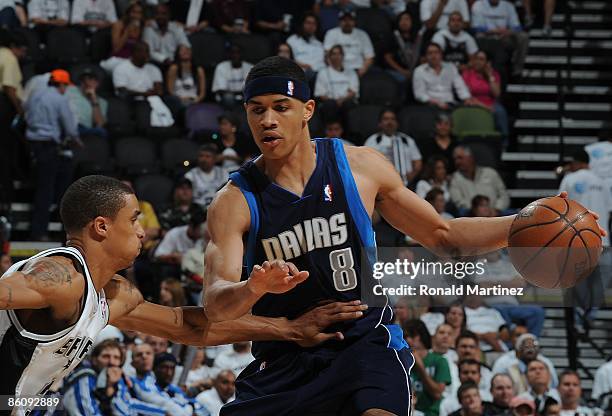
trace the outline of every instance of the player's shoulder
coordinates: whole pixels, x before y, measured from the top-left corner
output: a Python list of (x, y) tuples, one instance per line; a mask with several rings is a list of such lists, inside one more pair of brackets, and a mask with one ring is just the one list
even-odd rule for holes
[(344, 150), (352, 170), (356, 169), (372, 169), (373, 167), (370, 163), (382, 162), (386, 162), (387, 160), (385, 156), (377, 150), (369, 146), (344, 146)]
[(25, 263), (21, 271), (26, 280), (41, 293), (53, 294), (54, 297), (59, 297), (64, 300), (74, 298), (81, 298), (85, 285), (85, 276), (75, 268), (72, 260), (68, 257), (50, 255), (31, 259)]
[(209, 223), (209, 227), (219, 221), (231, 220), (231, 222), (240, 226), (246, 226), (250, 220), (250, 214), (249, 207), (242, 190), (237, 183), (230, 179), (216, 194), (213, 200), (207, 210), (207, 218)]
[(104, 288), (105, 295), (109, 302), (110, 307), (113, 308), (113, 304), (116, 300), (121, 303), (123, 312), (129, 312), (144, 301), (143, 295), (132, 282), (120, 275), (114, 275)]

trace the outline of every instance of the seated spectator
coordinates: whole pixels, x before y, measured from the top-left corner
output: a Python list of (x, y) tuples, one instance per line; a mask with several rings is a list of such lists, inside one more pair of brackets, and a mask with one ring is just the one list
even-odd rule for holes
[(206, 348), (197, 348), (192, 364), (192, 366), (185, 381), (187, 387), (189, 392), (197, 392), (198, 394), (205, 390), (209, 389), (213, 387), (213, 379), (218, 375), (218, 370), (207, 365), (207, 361)]
[(205, 391), (199, 394), (196, 399), (200, 404), (207, 408), (211, 415), (212, 416), (218, 416), (223, 405), (235, 399), (235, 382), (236, 378), (234, 374), (231, 370), (224, 370), (219, 372), (213, 383), (213, 388)]
[(214, 27), (220, 32), (229, 34), (250, 33), (249, 24), (250, 18), (249, 7), (246, 0), (212, 0), (212, 22)]
[(492, 213), (492, 209), (490, 204), (490, 200), (487, 196), (481, 195), (476, 195), (471, 202), (471, 207), (469, 212), (467, 216), (472, 217), (489, 217), (493, 216)]
[(436, 30), (445, 29), (448, 25), (449, 18), (452, 12), (458, 11), (461, 15), (464, 22), (469, 22), (470, 18), (468, 3), (466, 0), (422, 0), (420, 4), (420, 19), (422, 23), (427, 30), (432, 32)]
[(201, 207), (193, 202), (193, 195), (192, 182), (188, 179), (183, 177), (178, 179), (174, 186), (173, 197), (173, 204), (162, 212), (159, 216), (159, 220), (163, 234), (172, 228), (186, 225), (189, 223), (192, 213), (197, 210), (201, 210)]
[(314, 13), (318, 16), (320, 20), (321, 34), (325, 35), (329, 30), (337, 27), (339, 23), (339, 13), (343, 10), (353, 10), (357, 8), (348, 0), (316, 0), (313, 9)]
[(176, 50), (173, 63), (169, 67), (166, 76), (166, 88), (170, 96), (175, 97), (181, 108), (184, 108), (192, 104), (202, 102), (206, 96), (206, 78), (204, 69), (194, 63), (191, 48), (185, 45), (180, 45)]
[(71, 182), (74, 171), (74, 166), (70, 146), (80, 142), (79, 134), (76, 120), (70, 108), (69, 100), (65, 95), (66, 90), (71, 83), (69, 74), (64, 70), (53, 70), (47, 87), (35, 92), (26, 103), (25, 116), (27, 127), (25, 134), (36, 162), (35, 188), (31, 227), (31, 238), (35, 241), (48, 239), (48, 226), (50, 214), (49, 210), (53, 202), (55, 204)]
[(215, 69), (213, 78), (212, 91), (215, 95), (215, 100), (225, 107), (230, 109), (242, 104), (242, 92), (245, 80), (248, 73), (253, 66), (252, 64), (242, 60), (241, 51), (239, 45), (232, 45), (229, 50), (229, 59), (218, 64)]
[[(480, 382), (478, 385), (481, 391), (490, 389), (490, 383), (493, 373), (490, 368), (483, 363), (483, 355), (481, 350), (478, 336), (474, 333), (468, 330), (464, 330), (457, 338), (456, 343), (456, 349), (458, 362), (468, 359), (472, 359), (481, 363), (480, 372), (481, 377)], [(458, 379), (454, 379), (452, 384), (457, 386), (461, 384)], [(451, 373), (458, 374), (458, 368), (457, 371)]]
[[(455, 344), (451, 344), (451, 335), (452, 329), (449, 324), (441, 323), (436, 328), (432, 337), (432, 351), (442, 355), (446, 358), (451, 374), (451, 380), (458, 379), (460, 375), (453, 373), (459, 371), (459, 370), (456, 364), (457, 360), (457, 353), (453, 348)], [(444, 398), (440, 406), (442, 407), (445, 400), (456, 392), (458, 386), (453, 386), (452, 384), (447, 386), (443, 394)], [(428, 327), (428, 329), (431, 334), (431, 330)]]
[(194, 201), (203, 207), (207, 207), (211, 203), (214, 196), (217, 191), (228, 179), (228, 173), (221, 167), (215, 165), (218, 157), (218, 147), (213, 144), (206, 144), (199, 147), (198, 158), (198, 166), (191, 169), (185, 174), (185, 178), (189, 179), (193, 185)]
[(452, 330), (451, 335), (451, 343), (453, 346), (456, 345), (457, 340), (459, 336), (466, 328), (465, 310), (461, 301), (453, 301), (449, 306), (445, 316), (444, 322), (451, 326)]
[(470, 93), (457, 69), (453, 64), (442, 61), (442, 49), (437, 43), (430, 43), (426, 51), (426, 62), (416, 68), (412, 79), (415, 99), (419, 102), (436, 106), (441, 109), (446, 110), (457, 104), (454, 97), (454, 92), (464, 104), (469, 105), (473, 103)]
[(521, 76), (527, 54), (529, 38), (528, 34), (522, 30), (514, 5), (507, 0), (477, 0), (472, 7), (472, 27), (477, 34), (481, 46), (483, 40), (489, 43), (483, 49), (496, 51), (492, 54), (493, 64), (498, 70), (502, 70), (506, 65), (510, 54), (512, 58), (512, 76)]
[(180, 265), (184, 253), (190, 249), (198, 245), (203, 245), (202, 237), (203, 237), (206, 218), (205, 214), (201, 209), (192, 213), (189, 224), (173, 228), (167, 232), (155, 250), (155, 257), (157, 261), (174, 265)]
[(5, 0), (0, 3), (0, 28), (5, 28), (9, 30), (27, 26), (27, 17), (23, 0)]
[(279, 44), (278, 45), (276, 55), (284, 58), (293, 61), (294, 59), (293, 53), (291, 47), (286, 43), (281, 43)]
[(115, 6), (113, 0), (74, 0), (72, 5), (71, 24), (80, 26), (86, 28), (92, 32), (98, 30), (107, 28), (117, 21), (117, 16)]
[(322, 43), (317, 39), (316, 35), (318, 30), (319, 22), (316, 15), (310, 12), (303, 15), (302, 22), (295, 33), (288, 37), (287, 42), (293, 53), (295, 62), (304, 70), (309, 80), (314, 78), (315, 74), (325, 68), (325, 52)]
[(561, 401), (558, 390), (550, 387), (551, 381), (551, 376), (549, 368), (544, 362), (534, 358), (527, 366), (527, 374), (528, 390), (520, 394), (519, 397), (534, 401), (537, 413), (542, 413), (546, 400), (550, 397), (560, 403)]
[(443, 190), (439, 188), (432, 188), (425, 194), (424, 199), (431, 204), (439, 215), (444, 219), (449, 220), (454, 218), (454, 216), (445, 210), (446, 204)]
[(207, 30), (212, 31), (209, 25), (209, 20), (207, 17), (211, 11), (210, 6), (206, 4), (210, 2), (202, 1), (180, 0), (175, 0), (168, 2), (171, 14), (175, 19), (177, 21), (184, 25), (184, 29), (188, 34), (192, 34), (201, 31)]
[(421, 176), (421, 179), (417, 182), (416, 189), (416, 193), (422, 198), (427, 199), (425, 195), (433, 189), (437, 189), (441, 191), (440, 194), (442, 197), (442, 203), (441, 207), (444, 211), (445, 204), (450, 200), (450, 195), (448, 190), (449, 186), (448, 168), (447, 167), (448, 163), (444, 156), (436, 155), (429, 158)]
[(152, 347), (154, 356), (164, 353), (168, 352), (169, 344), (168, 339), (161, 337), (146, 334), (144, 337), (144, 342)]
[(375, 56), (373, 46), (368, 34), (364, 31), (356, 27), (355, 12), (347, 10), (342, 10), (339, 14), (340, 26), (330, 30), (326, 34), (324, 40), (324, 47), (326, 51), (331, 52), (331, 49), (337, 45), (341, 45), (345, 55), (343, 65), (348, 70), (356, 70), (359, 77), (363, 76), (374, 62)]
[(606, 394), (612, 392), (612, 359), (598, 368), (595, 374), (591, 396), (593, 400), (599, 400)]
[(492, 396), (492, 403), (497, 415), (510, 413), (510, 404), (515, 395), (514, 385), (512, 379), (506, 374), (495, 374), (491, 380), (491, 387), (490, 391)]
[(493, 365), (493, 372), (496, 374), (508, 374), (513, 381), (514, 386), (517, 393), (523, 393), (528, 389), (527, 376), (526, 378), (527, 366), (532, 360), (537, 359), (542, 362), (546, 363), (549, 369), (551, 387), (557, 386), (558, 382), (555, 368), (552, 362), (540, 353), (539, 343), (534, 335), (528, 333), (518, 337), (516, 341), (514, 351), (509, 351), (498, 358)]
[(471, 202), (474, 196), (478, 194), (484, 195), (488, 197), (494, 210), (494, 216), (499, 215), (509, 207), (509, 197), (504, 183), (497, 171), (489, 167), (483, 167), (476, 165), (471, 149), (467, 146), (461, 145), (454, 148), (453, 157), (457, 169), (452, 178), (450, 189), (451, 199), (461, 212), (465, 215), (471, 206)]
[(230, 350), (223, 352), (216, 357), (214, 361), (214, 367), (221, 371), (229, 369), (235, 374), (239, 374), (255, 359), (251, 352), (251, 343), (247, 341), (246, 342), (232, 343), (232, 350)]
[(355, 71), (347, 68), (343, 65), (344, 57), (344, 51), (342, 46), (336, 45), (329, 50), (328, 55), (328, 66), (318, 72), (315, 84), (314, 95), (321, 103), (320, 113), (325, 121), (342, 118), (346, 119), (346, 115), (350, 109), (356, 106), (359, 96), (359, 79)]
[(160, 285), (159, 298), (159, 304), (166, 306), (173, 307), (186, 306), (187, 302), (182, 284), (179, 280), (172, 278), (167, 278), (162, 281)]
[(111, 26), (111, 37), (112, 45), (110, 58), (100, 63), (101, 67), (108, 72), (112, 73), (115, 67), (120, 63), (131, 58), (136, 44), (141, 40), (144, 27), (145, 27), (144, 8), (140, 2), (133, 2), (127, 9), (123, 16)]
[(113, 71), (113, 83), (116, 90), (116, 94), (120, 97), (130, 99), (141, 100), (145, 97), (156, 95), (161, 96), (163, 92), (162, 79), (161, 71), (154, 65), (149, 63), (149, 46), (143, 42), (138, 42), (134, 44), (133, 51), (131, 58), (117, 65)]
[(508, 126), (508, 115), (503, 105), (498, 101), (501, 94), (501, 81), (499, 73), (491, 67), (487, 53), (481, 49), (473, 56), (467, 69), (463, 71), (462, 76), (474, 100), (474, 104), (482, 107), (492, 112), (497, 130), (499, 130), (503, 137), (507, 138), (509, 133)]
[(425, 325), (419, 320), (411, 320), (406, 323), (403, 328), (404, 332), (404, 337), (410, 346), (413, 352), (414, 362), (414, 366), (410, 374), (413, 386), (417, 394), (417, 402), (416, 409), (424, 413), (425, 416), (438, 416), (440, 404), (444, 390), (452, 381), (448, 363), (445, 357), (430, 350), (431, 346), (431, 339), (428, 331)]
[[(549, 397), (545, 402), (544, 406), (544, 410), (542, 412), (542, 416), (561, 416), (561, 405), (555, 400)], [(572, 413), (573, 416), (576, 413)]]
[(291, 21), (293, 17), (289, 12), (285, 2), (281, 3), (275, 0), (255, 0), (254, 9), (255, 10), (254, 23), (255, 30), (266, 35), (273, 45), (278, 45), (286, 38), (287, 34), (290, 30)]
[(448, 27), (440, 30), (433, 36), (432, 41), (441, 46), (443, 53), (443, 58), (445, 62), (454, 63), (462, 72), (470, 60), (478, 50), (477, 44), (473, 37), (468, 32), (464, 30), (465, 24), (462, 15), (459, 11), (455, 11), (450, 14), (448, 21)]
[(421, 154), (414, 140), (409, 136), (404, 133), (398, 131), (398, 123), (395, 111), (388, 109), (384, 109), (379, 115), (379, 126), (380, 131), (371, 135), (365, 142), (365, 146), (372, 147), (384, 155), (393, 164), (407, 186), (412, 185), (414, 180), (420, 174), (422, 167), (422, 159)]
[(121, 367), (124, 355), (121, 344), (114, 339), (108, 339), (96, 344), (91, 354), (91, 367), (83, 363), (64, 381), (64, 396), (62, 402), (66, 413), (71, 416), (114, 414), (140, 414), (165, 416), (166, 412), (160, 407), (142, 402), (131, 395)]
[(157, 394), (167, 402), (171, 401), (181, 408), (181, 412), (172, 414), (190, 416), (209, 416), (210, 414), (206, 408), (194, 399), (189, 398), (180, 387), (171, 383), (174, 378), (177, 365), (177, 360), (174, 355), (167, 353), (155, 355), (154, 364), (155, 385)]
[(221, 163), (222, 168), (229, 172), (236, 170), (246, 161), (259, 154), (259, 150), (251, 139), (240, 132), (238, 128), (238, 122), (232, 114), (225, 114), (218, 117), (218, 135), (213, 135), (212, 143), (217, 146), (218, 152), (217, 163)]
[(44, 34), (49, 30), (55, 27), (63, 27), (67, 25), (70, 19), (70, 4), (68, 0), (30, 0), (28, 3), (28, 18), (30, 23), (35, 26), (37, 32)]
[(95, 136), (106, 138), (108, 136), (108, 132), (105, 128), (107, 118), (108, 104), (107, 100), (97, 95), (97, 90), (99, 85), (99, 81), (97, 75), (94, 71), (88, 69), (81, 73), (79, 79), (80, 83), (79, 88), (70, 87), (67, 91), (67, 95), (70, 101), (71, 107), (77, 118), (80, 137)]
[[(552, 32), (551, 21), (552, 23), (552, 17), (555, 10), (556, 0), (544, 0), (543, 2), (543, 26), (542, 30), (544, 37), (550, 37)], [(525, 11), (525, 25), (527, 29), (531, 28), (534, 22), (533, 1), (531, 0), (523, 0), (523, 4)]]
[(325, 138), (331, 139), (336, 138), (340, 139), (346, 145), (353, 145), (353, 143), (347, 139), (343, 138), (344, 134), (344, 128), (341, 121), (336, 119), (331, 119), (325, 122)]
[(510, 408), (512, 416), (536, 416), (537, 412), (536, 411), (535, 403), (533, 401), (526, 398), (517, 396), (512, 399), (510, 403)]
[(495, 414), (492, 405), (488, 402), (484, 402), (480, 395), (477, 384), (471, 381), (467, 381), (460, 386), (457, 392), (457, 399), (461, 407), (449, 415), (456, 416), (491, 416)]
[(481, 342), (481, 351), (504, 351), (504, 346), (499, 339), (499, 330), (506, 322), (499, 312), (492, 308), (485, 306), (482, 296), (472, 295), (464, 297), (464, 304), (466, 316), (466, 328), (476, 334)]
[[(468, 382), (472, 382), (478, 387), (481, 380), (480, 368), (482, 364), (478, 361), (470, 359), (460, 361), (457, 365), (459, 374), (458, 375), (461, 385)], [(457, 390), (443, 399), (440, 405), (440, 409), (439, 416), (446, 416), (455, 412), (461, 409), (461, 404), (458, 399), (457, 394)], [(492, 401), (492, 397), (489, 389), (479, 389), (478, 392), (481, 400), (488, 402)]]
[(396, 80), (402, 84), (402, 91), (406, 90), (408, 83), (412, 77), (412, 73), (418, 62), (421, 44), (421, 39), (411, 13), (406, 10), (397, 16), (393, 36), (389, 41), (385, 49), (383, 58), (388, 71)]
[(582, 394), (581, 380), (580, 379), (579, 374), (572, 370), (565, 370), (559, 377), (559, 385), (558, 390), (560, 397), (561, 410), (560, 415), (563, 416), (574, 416), (578, 414), (582, 416), (592, 416), (595, 414), (592, 408), (580, 405)]
[(182, 26), (178, 23), (170, 20), (170, 13), (169, 6), (164, 3), (157, 4), (155, 17), (143, 31), (143, 41), (149, 45), (150, 51), (150, 57), (153, 62), (166, 68), (171, 64), (178, 47), (183, 46), (190, 48), (190, 43), (186, 36)]
[(451, 174), (454, 170), (453, 152), (456, 146), (457, 139), (452, 133), (452, 119), (446, 112), (441, 112), (437, 115), (436, 120), (435, 129), (430, 140), (425, 141), (419, 144), (419, 147), (423, 156), (424, 160), (428, 160), (434, 156), (442, 156), (446, 158), (447, 162), (447, 171)]
[(2, 276), (12, 265), (13, 264), (12, 259), (10, 255), (6, 253), (1, 253), (0, 256), (0, 276)]

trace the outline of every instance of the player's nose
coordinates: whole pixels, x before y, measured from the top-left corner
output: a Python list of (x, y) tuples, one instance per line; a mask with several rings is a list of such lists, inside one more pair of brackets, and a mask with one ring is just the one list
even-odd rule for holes
[(275, 116), (275, 112), (270, 109), (267, 109), (264, 113), (261, 119), (260, 123), (263, 128), (268, 129), (276, 126), (277, 125), (277, 121)]

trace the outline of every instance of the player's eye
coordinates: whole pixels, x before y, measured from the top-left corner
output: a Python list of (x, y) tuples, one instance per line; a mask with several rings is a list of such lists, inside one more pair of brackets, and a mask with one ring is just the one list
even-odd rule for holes
[(255, 114), (260, 115), (264, 113), (265, 109), (261, 107), (257, 107), (250, 110)]
[(286, 106), (277, 106), (276, 105), (275, 110), (279, 112), (284, 112), (288, 110), (289, 108)]

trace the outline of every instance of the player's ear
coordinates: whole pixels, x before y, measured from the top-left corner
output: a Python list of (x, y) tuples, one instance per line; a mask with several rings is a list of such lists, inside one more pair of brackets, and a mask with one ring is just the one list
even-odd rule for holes
[(107, 218), (101, 216), (97, 216), (93, 221), (92, 225), (92, 229), (94, 236), (94, 238), (102, 238), (107, 236), (109, 223)]
[(304, 120), (306, 123), (313, 117), (316, 105), (314, 99), (313, 101), (312, 99), (307, 101), (304, 105)]

